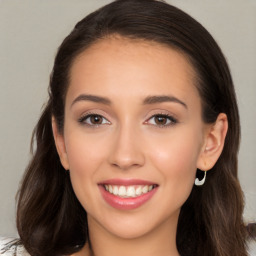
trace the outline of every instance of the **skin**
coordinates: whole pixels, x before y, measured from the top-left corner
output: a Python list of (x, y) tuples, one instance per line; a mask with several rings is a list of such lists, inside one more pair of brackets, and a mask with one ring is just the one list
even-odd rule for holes
[[(88, 215), (89, 233), (93, 254), (86, 245), (83, 250), (73, 255), (95, 255), (106, 256), (110, 255), (135, 256), (149, 255), (175, 256), (179, 255), (176, 246), (176, 233), (178, 217), (181, 207), (188, 197), (193, 187), (197, 168), (208, 171), (215, 164), (222, 150), (227, 129), (227, 119), (225, 114), (220, 114), (215, 124), (205, 124), (201, 117), (201, 100), (196, 87), (196, 75), (193, 68), (184, 55), (170, 48), (156, 43), (131, 40), (118, 36), (102, 39), (77, 57), (71, 69), (71, 78), (66, 97), (64, 133), (59, 133), (53, 117), (53, 130), (57, 149), (63, 166), (70, 171), (71, 182), (75, 193)], [(113, 178), (128, 179), (132, 178), (150, 181), (158, 185), (158, 190), (151, 199), (141, 206), (132, 210), (119, 210), (112, 207), (105, 202), (99, 190), (98, 183), (104, 180)], [(182, 102), (172, 101), (159, 102), (152, 104), (142, 104), (148, 96), (170, 96)], [(107, 98), (111, 103), (107, 104), (76, 98), (83, 94), (100, 96)], [(96, 119), (82, 118), (88, 114), (94, 114), (102, 116), (98, 125), (91, 123)], [(154, 115), (170, 115), (172, 119), (164, 118), (162, 125)]]

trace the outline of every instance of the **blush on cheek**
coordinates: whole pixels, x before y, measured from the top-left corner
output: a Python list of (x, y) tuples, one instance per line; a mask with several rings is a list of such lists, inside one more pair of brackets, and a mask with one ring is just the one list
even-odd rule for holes
[(155, 167), (158, 171), (163, 173), (166, 180), (171, 181), (173, 187), (177, 192), (180, 190), (188, 188), (188, 191), (184, 194), (190, 193), (191, 189), (193, 185), (196, 172), (196, 167), (198, 154), (199, 150), (195, 147), (196, 143), (190, 138), (184, 138), (183, 140), (175, 141), (173, 139), (172, 143), (166, 143), (154, 149), (151, 154), (152, 163), (154, 163)]
[(77, 133), (72, 136), (69, 137), (66, 142), (66, 148), (69, 161), (70, 165), (70, 168), (75, 170), (77, 171), (90, 170), (95, 169), (91, 167), (97, 164), (99, 164), (100, 159), (102, 159), (102, 153), (104, 153), (104, 149), (102, 149), (102, 143), (100, 143), (96, 140), (91, 140), (86, 136), (82, 134)]

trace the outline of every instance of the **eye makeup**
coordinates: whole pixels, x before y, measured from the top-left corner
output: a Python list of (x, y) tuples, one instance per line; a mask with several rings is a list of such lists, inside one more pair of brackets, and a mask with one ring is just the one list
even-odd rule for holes
[[(160, 112), (150, 116), (143, 124), (145, 124), (155, 126), (159, 128), (167, 128), (174, 125), (178, 123), (178, 120), (172, 115), (165, 113)], [(104, 125), (111, 125), (111, 122), (106, 118), (102, 115), (97, 113), (98, 112), (88, 112), (84, 114), (78, 119), (79, 124), (85, 125), (89, 127), (94, 128)]]

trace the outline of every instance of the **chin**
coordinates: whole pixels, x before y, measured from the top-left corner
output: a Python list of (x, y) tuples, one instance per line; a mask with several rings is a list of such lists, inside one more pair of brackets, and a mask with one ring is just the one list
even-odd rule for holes
[(111, 234), (122, 239), (130, 239), (128, 240), (134, 239), (138, 239), (147, 235), (150, 234), (150, 233), (154, 228), (151, 227), (150, 223), (147, 225), (142, 225), (144, 226), (138, 225), (134, 226), (128, 225), (123, 225), (123, 227), (115, 227), (110, 230), (109, 230)]
[[(120, 239), (138, 239), (143, 237), (152, 235), (156, 233), (161, 230), (176, 230), (180, 209), (176, 209), (171, 212), (167, 214), (159, 214), (157, 207), (145, 216), (145, 211), (141, 212), (123, 212), (115, 213), (111, 214), (111, 217), (107, 215), (101, 215), (98, 220), (96, 220), (98, 228), (105, 230), (107, 233)], [(91, 223), (95, 221), (91, 220), (87, 223)], [(90, 225), (89, 228), (90, 231)]]

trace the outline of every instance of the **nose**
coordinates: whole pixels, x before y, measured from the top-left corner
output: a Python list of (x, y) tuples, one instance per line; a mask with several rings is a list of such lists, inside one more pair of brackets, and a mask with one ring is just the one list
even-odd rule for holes
[(122, 170), (128, 170), (133, 168), (137, 168), (143, 166), (145, 162), (145, 157), (143, 149), (143, 144), (142, 139), (140, 135), (136, 130), (131, 127), (130, 128), (126, 126), (126, 127), (119, 128), (119, 132), (115, 133), (115, 137), (110, 150), (109, 161), (110, 164)]

